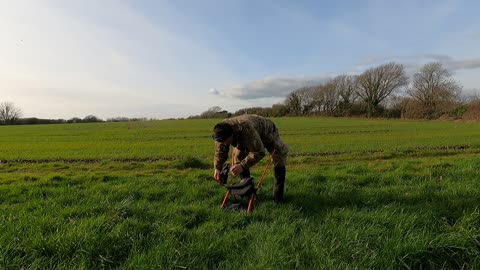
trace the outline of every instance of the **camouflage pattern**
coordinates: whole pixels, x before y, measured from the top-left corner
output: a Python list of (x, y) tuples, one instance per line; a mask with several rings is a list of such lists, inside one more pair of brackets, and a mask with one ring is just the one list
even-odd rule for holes
[[(265, 148), (270, 154), (275, 150), (273, 157), (273, 163), (275, 167), (285, 167), (287, 159), (288, 150), (288, 146), (281, 141), (278, 131), (274, 123), (268, 119), (260, 116), (247, 114), (227, 119), (223, 121), (231, 125), (233, 129), (233, 140), (232, 145), (234, 148), (234, 156), (236, 164), (240, 163), (247, 170), (262, 159), (265, 155)], [(221, 170), (223, 165), (228, 158), (229, 146), (219, 142), (215, 142), (214, 168)]]

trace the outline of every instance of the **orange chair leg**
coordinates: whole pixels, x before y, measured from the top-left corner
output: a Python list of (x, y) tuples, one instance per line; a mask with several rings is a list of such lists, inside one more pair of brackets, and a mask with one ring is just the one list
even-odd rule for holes
[(229, 191), (227, 191), (224, 197), (222, 204), (221, 205), (222, 210), (223, 209), (227, 201), (229, 195)]
[(252, 194), (249, 200), (247, 211), (247, 213), (251, 213), (253, 202), (255, 195), (256, 194)]

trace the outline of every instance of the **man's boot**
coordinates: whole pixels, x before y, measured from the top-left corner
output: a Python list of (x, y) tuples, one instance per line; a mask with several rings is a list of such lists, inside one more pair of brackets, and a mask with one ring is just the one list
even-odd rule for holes
[(275, 203), (280, 203), (283, 201), (284, 197), (284, 187), (286, 171), (286, 167), (275, 167), (274, 170), (274, 180), (273, 195), (273, 199)]

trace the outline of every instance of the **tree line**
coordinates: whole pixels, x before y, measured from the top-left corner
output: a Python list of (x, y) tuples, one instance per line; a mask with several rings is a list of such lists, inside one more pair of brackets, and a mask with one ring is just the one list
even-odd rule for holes
[(379, 66), (370, 68), (359, 75), (351, 75), (343, 74), (335, 77), (320, 85), (303, 87), (292, 91), (286, 97), (284, 102), (265, 108), (256, 107), (242, 109), (230, 114), (217, 106), (211, 108), (199, 115), (189, 117), (194, 118), (230, 117), (246, 113), (251, 113), (271, 117), (294, 116), (309, 116), (313, 115), (328, 116), (355, 116), (421, 119), (436, 119), (442, 117), (461, 117), (469, 108), (473, 109), (478, 103), (478, 97), (464, 97), (461, 84), (452, 78), (452, 74), (440, 62), (434, 62), (423, 65), (409, 79), (403, 65), (394, 62), (390, 62)]
[(143, 121), (147, 121), (147, 118), (135, 118), (121, 117), (109, 118), (105, 120), (93, 115), (88, 115), (83, 118), (74, 117), (67, 120), (65, 119), (42, 119), (34, 117), (22, 118), (22, 110), (14, 105), (14, 103), (10, 102), (0, 102), (0, 125), (23, 125), (46, 124), (51, 124), (74, 123), (84, 123), (107, 122), (126, 122)]

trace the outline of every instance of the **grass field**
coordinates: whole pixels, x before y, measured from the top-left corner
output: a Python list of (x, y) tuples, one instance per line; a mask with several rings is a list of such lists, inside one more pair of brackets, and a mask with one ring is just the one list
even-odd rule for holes
[[(268, 172), (252, 214), (218, 209), (225, 191), (211, 180), (213, 147), (210, 137), (212, 127), (218, 120), (170, 120), (146, 122), (16, 126), (0, 126), (0, 269), (99, 269), (103, 268), (142, 269), (480, 269), (480, 192), (479, 183), (480, 161), (480, 123), (320, 118), (279, 118), (274, 120), (290, 150), (286, 187), (286, 204), (274, 205), (271, 201), (273, 171)], [(253, 177), (258, 178), (267, 161), (263, 161), (252, 169)]]

